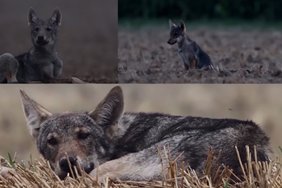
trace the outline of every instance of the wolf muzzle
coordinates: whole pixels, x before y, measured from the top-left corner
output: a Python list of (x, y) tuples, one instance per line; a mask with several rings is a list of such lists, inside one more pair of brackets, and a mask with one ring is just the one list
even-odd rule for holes
[[(81, 170), (85, 171), (87, 174), (91, 172), (94, 168), (94, 164), (95, 163), (91, 162), (85, 166), (83, 166), (80, 164), (78, 162), (77, 158), (73, 157), (70, 157), (66, 158), (62, 158), (59, 162), (60, 169), (64, 172), (66, 172), (63, 174), (68, 174), (72, 177), (75, 178), (79, 175), (81, 175)], [(59, 178), (63, 179), (66, 177), (61, 177)], [(78, 174), (75, 173), (77, 172)]]
[(38, 36), (36, 42), (37, 44), (43, 46), (48, 44), (49, 43), (47, 39), (45, 38), (47, 37), (42, 36)]
[(178, 40), (170, 39), (166, 42), (171, 45), (172, 45), (176, 43), (177, 41)]

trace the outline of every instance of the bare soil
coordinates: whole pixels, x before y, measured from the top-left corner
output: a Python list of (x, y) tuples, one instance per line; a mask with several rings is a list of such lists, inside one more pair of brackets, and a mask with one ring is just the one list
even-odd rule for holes
[(282, 83), (282, 33), (279, 29), (265, 28), (244, 28), (228, 26), (228, 28), (221, 27), (201, 26), (193, 28), (188, 28), (188, 35), (201, 46), (203, 50), (207, 52), (216, 66), (221, 70), (219, 71), (197, 70), (192, 70), (186, 71), (177, 51), (177, 45), (171, 46), (166, 43), (169, 36), (169, 32), (168, 27), (162, 26), (146, 26), (136, 29), (129, 27), (120, 27), (119, 34), (119, 50), (118, 54), (119, 58), (118, 72), (119, 76), (119, 82), (126, 83), (130, 82), (145, 83)]

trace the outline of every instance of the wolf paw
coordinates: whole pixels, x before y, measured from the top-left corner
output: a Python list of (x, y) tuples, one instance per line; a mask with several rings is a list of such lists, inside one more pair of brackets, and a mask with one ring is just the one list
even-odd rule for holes
[(83, 81), (78, 78), (74, 77), (70, 78), (72, 79), (72, 83), (78, 84), (87, 83)]
[(8, 163), (6, 159), (4, 157), (0, 156), (0, 178), (3, 177), (3, 178), (7, 178), (11, 177), (14, 172), (15, 174), (15, 170), (11, 168), (7, 167), (4, 166), (8, 165)]
[(15, 172), (15, 170), (11, 168), (1, 166), (0, 169), (0, 176), (2, 176), (2, 177), (7, 179), (8, 178), (12, 177), (12, 176)]
[(97, 181), (99, 185), (104, 185), (108, 184), (110, 179), (118, 179), (118, 176), (120, 175), (111, 172), (99, 173), (98, 171), (98, 176), (95, 169), (92, 173), (91, 171), (91, 176), (95, 178), (97, 177)]

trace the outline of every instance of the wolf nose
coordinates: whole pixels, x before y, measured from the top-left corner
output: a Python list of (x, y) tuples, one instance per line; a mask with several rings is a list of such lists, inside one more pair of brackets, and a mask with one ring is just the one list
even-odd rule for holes
[(90, 173), (94, 168), (94, 166), (95, 166), (93, 162), (90, 162), (84, 169), (84, 170), (86, 173)]
[(38, 40), (41, 41), (45, 40), (44, 39), (44, 36), (38, 36)]
[(73, 168), (71, 167), (76, 166), (77, 162), (77, 159), (73, 157), (67, 157), (69, 158), (64, 158), (60, 160), (59, 165), (62, 170), (66, 172), (70, 172), (71, 171), (70, 168)]

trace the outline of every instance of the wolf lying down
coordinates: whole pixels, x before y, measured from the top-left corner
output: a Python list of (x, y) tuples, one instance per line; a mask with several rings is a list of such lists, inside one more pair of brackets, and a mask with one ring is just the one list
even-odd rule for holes
[(184, 116), (175, 116), (156, 113), (123, 113), (123, 94), (121, 88), (117, 86), (112, 89), (93, 111), (82, 113), (72, 113), (52, 114), (43, 107), (27, 96), (25, 92), (21, 91), (23, 105), (28, 127), (37, 144), (37, 148), (44, 158), (50, 162), (51, 166), (57, 175), (63, 180), (75, 166), (94, 176), (98, 175), (102, 179), (107, 177), (125, 180), (158, 180), (162, 178), (167, 170), (169, 160), (166, 156), (164, 146), (169, 152), (170, 159), (178, 158), (178, 162), (182, 164), (185, 168), (189, 165), (199, 173), (203, 172), (204, 164), (207, 158), (208, 152), (210, 149), (218, 156), (213, 167), (217, 167), (223, 164), (230, 167), (235, 174), (241, 174), (240, 167), (234, 146), (237, 146), (242, 158), (242, 162), (246, 162), (246, 157), (245, 146), (248, 145), (252, 148), (256, 146), (258, 160), (263, 161), (267, 161), (271, 152), (268, 138), (260, 128), (254, 123), (250, 121), (244, 121), (232, 119), (218, 119)]

